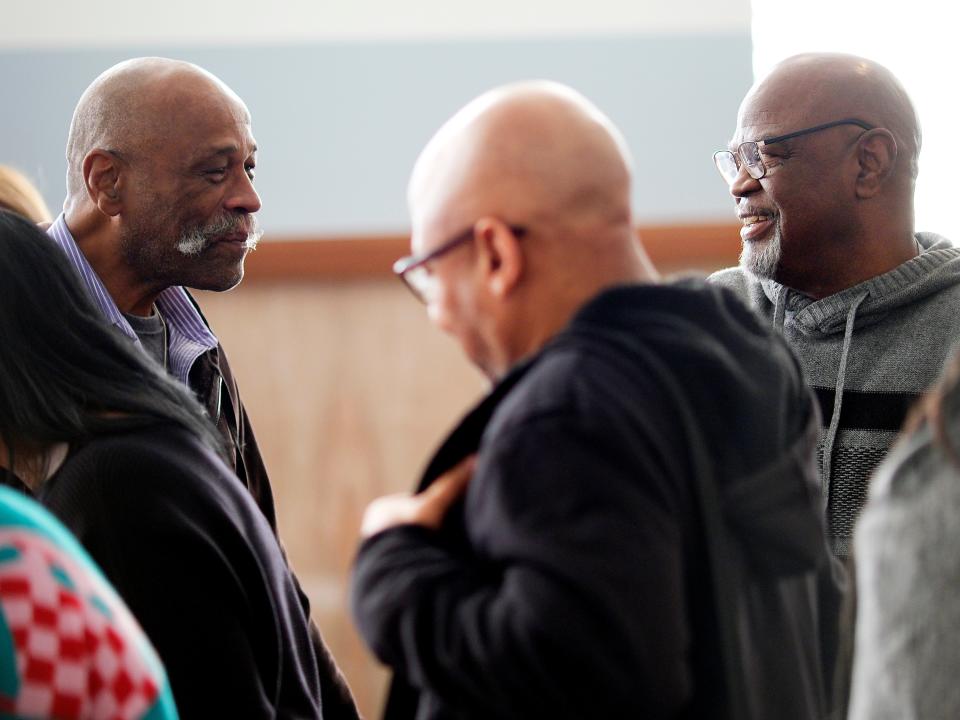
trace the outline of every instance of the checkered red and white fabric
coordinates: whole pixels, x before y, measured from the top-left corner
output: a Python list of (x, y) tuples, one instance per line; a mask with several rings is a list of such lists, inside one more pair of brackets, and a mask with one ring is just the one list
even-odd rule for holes
[(0, 531), (0, 666), (7, 666), (0, 681), (0, 712), (26, 718), (49, 718), (59, 720), (138, 720), (145, 717), (157, 700), (160, 691), (157, 667), (144, 658), (145, 635), (111, 588), (104, 581), (44, 537), (26, 528), (5, 528)]

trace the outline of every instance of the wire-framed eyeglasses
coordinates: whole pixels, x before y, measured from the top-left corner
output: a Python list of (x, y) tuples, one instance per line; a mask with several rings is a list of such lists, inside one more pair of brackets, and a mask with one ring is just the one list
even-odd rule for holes
[[(425, 304), (428, 302), (432, 286), (432, 275), (429, 264), (459, 246), (474, 238), (476, 233), (472, 224), (470, 227), (459, 233), (430, 251), (422, 254), (407, 256), (396, 261), (393, 266), (393, 272), (399, 277), (418, 300)], [(527, 232), (527, 228), (510, 224), (509, 228), (515, 237), (522, 238)]]
[(723, 150), (714, 153), (714, 162), (723, 179), (729, 184), (733, 183), (739, 174), (741, 164), (745, 166), (750, 177), (757, 179), (763, 178), (768, 169), (763, 161), (761, 151), (763, 147), (842, 125), (857, 125), (866, 131), (873, 130), (874, 126), (864, 121), (854, 118), (845, 118), (777, 136), (771, 137), (756, 141), (747, 141), (740, 144), (735, 151)]

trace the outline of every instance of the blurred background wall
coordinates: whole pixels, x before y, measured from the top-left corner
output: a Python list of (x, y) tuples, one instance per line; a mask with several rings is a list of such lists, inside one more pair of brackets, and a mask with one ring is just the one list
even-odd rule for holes
[[(731, 218), (729, 202), (711, 164), (711, 153), (725, 144), (734, 127), (737, 104), (752, 80), (748, 2), (712, 3), (705, 0), (624, 3), (611, 0), (565, 5), (539, 0), (485, 2), (483, 17), (500, 17), (480, 32), (470, 14), (448, 17), (460, 3), (364, 1), (335, 3), (171, 2), (152, 4), (112, 1), (94, 3), (105, 15), (102, 22), (68, 22), (81, 11), (66, 3), (38, 0), (4, 8), (5, 20), (0, 25), (0, 65), (6, 92), (0, 128), (5, 160), (32, 176), (53, 208), (62, 203), (65, 140), (71, 112), (79, 95), (95, 76), (119, 60), (138, 55), (164, 55), (196, 62), (224, 79), (249, 105), (259, 148), (257, 182), (264, 204), (260, 220), (272, 234), (318, 235), (402, 231), (406, 226), (404, 195), (407, 174), (419, 150), (442, 121), (472, 97), (493, 86), (518, 79), (548, 78), (568, 83), (593, 99), (624, 131), (640, 166), (634, 196), (637, 212), (652, 221)], [(327, 25), (332, 5), (352, 6), (356, 14), (341, 20), (342, 37)], [(415, 34), (409, 9), (420, 4), (444, 11), (436, 16), (424, 10), (421, 33)], [(25, 33), (16, 15), (32, 17), (36, 34)], [(391, 16), (407, 30), (383, 37)], [(324, 37), (313, 41), (293, 27), (313, 28)], [(190, 13), (175, 14), (176, 6), (189, 6)], [(540, 12), (519, 13), (527, 5)], [(566, 21), (550, 23), (556, 13)], [(370, 18), (370, 33), (361, 33)]]
[(421, 308), (389, 274), (389, 263), (406, 250), (405, 186), (410, 167), (423, 144), (446, 118), (473, 96), (502, 82), (544, 77), (570, 84), (595, 101), (623, 129), (637, 161), (634, 207), (654, 260), (667, 270), (717, 267), (735, 261), (738, 241), (732, 202), (710, 159), (733, 133), (738, 102), (751, 83), (750, 1), (492, 0), (480, 3), (433, 0), (274, 1), (232, 0), (79, 3), (34, 0), (30, 3), (5, 3), (0, 28), (0, 72), (5, 88), (0, 116), (0, 162), (17, 166), (37, 183), (55, 214), (63, 201), (63, 150), (72, 108), (93, 77), (117, 61), (137, 55), (162, 55), (194, 61), (220, 76), (247, 101), (259, 147), (257, 186), (264, 203), (260, 217), (266, 232), (261, 248), (248, 259), (246, 282), (229, 294), (201, 294), (200, 302), (231, 358), (272, 477), (285, 546), (313, 601), (316, 617), (369, 718), (378, 716), (386, 675), (360, 644), (346, 610), (346, 583), (362, 510), (378, 494), (409, 488), (445, 432), (486, 388), (452, 342), (431, 328)]

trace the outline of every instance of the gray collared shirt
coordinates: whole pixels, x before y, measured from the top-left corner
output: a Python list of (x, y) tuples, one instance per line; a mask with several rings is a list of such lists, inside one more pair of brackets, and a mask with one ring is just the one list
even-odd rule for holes
[[(183, 287), (170, 286), (159, 294), (156, 303), (167, 324), (168, 330), (169, 368), (171, 374), (187, 385), (190, 370), (197, 357), (219, 345), (216, 336), (212, 333), (191, 301)], [(107, 320), (124, 334), (136, 345), (142, 347), (139, 338), (112, 298), (101, 280), (78, 247), (61, 213), (47, 231), (50, 236), (61, 248), (80, 275), (84, 285)]]

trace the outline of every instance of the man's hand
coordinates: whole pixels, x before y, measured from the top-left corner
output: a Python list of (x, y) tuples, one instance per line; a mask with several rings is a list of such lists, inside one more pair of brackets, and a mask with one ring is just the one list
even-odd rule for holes
[(422, 492), (415, 494), (404, 493), (385, 496), (374, 500), (365, 511), (361, 528), (361, 538), (365, 539), (384, 530), (400, 525), (408, 524), (419, 525), (432, 529), (438, 529), (444, 517), (452, 503), (463, 495), (474, 471), (475, 455), (471, 455), (439, 477)]

